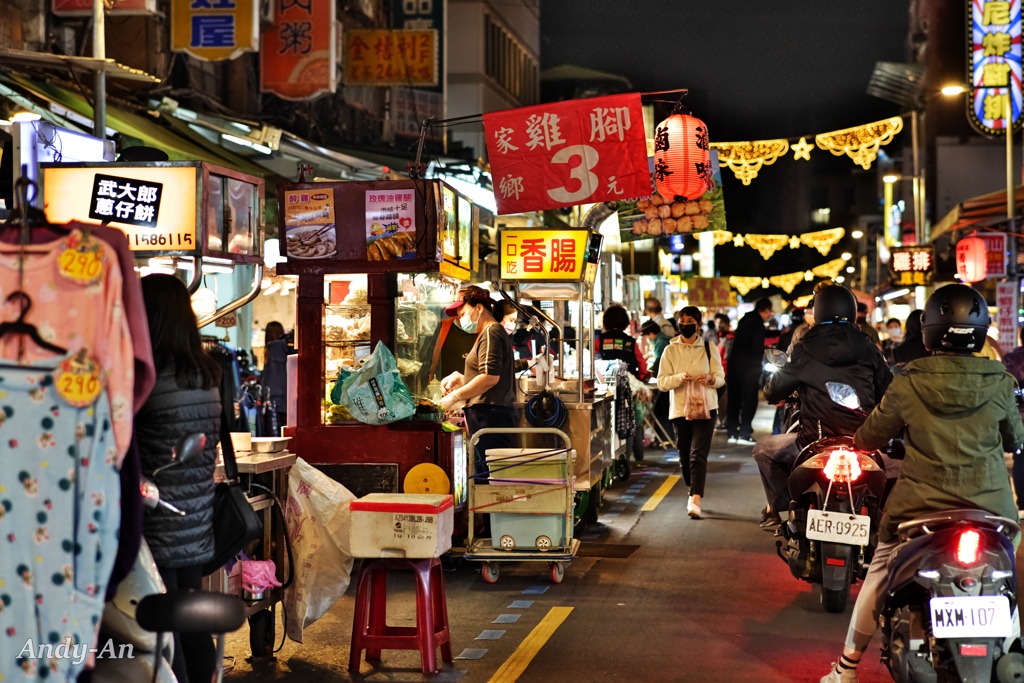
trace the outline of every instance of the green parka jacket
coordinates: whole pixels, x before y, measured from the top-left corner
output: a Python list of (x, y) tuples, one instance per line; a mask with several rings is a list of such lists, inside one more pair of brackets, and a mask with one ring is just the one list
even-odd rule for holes
[(899, 524), (930, 511), (954, 508), (980, 508), (1015, 520), (1017, 514), (1003, 453), (1013, 451), (1024, 442), (1024, 427), (1013, 396), (1014, 379), (1001, 363), (984, 358), (953, 356), (930, 356), (910, 362), (905, 371), (894, 378), (882, 400), (854, 435), (857, 448), (872, 450), (882, 447), (906, 426), (905, 441), (906, 455), (900, 476), (888, 499), (880, 530), (880, 541), (893, 540)]

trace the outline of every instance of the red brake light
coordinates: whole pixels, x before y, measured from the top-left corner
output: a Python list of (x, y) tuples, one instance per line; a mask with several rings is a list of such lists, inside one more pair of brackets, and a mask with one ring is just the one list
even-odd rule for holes
[(972, 529), (962, 532), (959, 537), (957, 547), (957, 561), (964, 565), (971, 565), (977, 562), (980, 544), (980, 535), (978, 531)]
[(857, 480), (862, 473), (858, 453), (845, 449), (838, 449), (831, 452), (824, 467), (824, 474), (830, 480), (836, 483), (852, 482)]

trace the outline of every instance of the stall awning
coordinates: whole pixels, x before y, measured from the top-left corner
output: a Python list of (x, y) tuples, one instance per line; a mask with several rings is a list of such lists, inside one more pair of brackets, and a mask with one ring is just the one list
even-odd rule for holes
[(123, 65), (111, 59), (104, 59), (61, 55), (9, 49), (2, 49), (0, 53), (0, 63), (8, 63), (26, 66), (32, 66), (48, 68), (78, 69), (82, 71), (96, 72), (102, 71), (112, 78), (150, 83), (159, 83), (160, 79), (143, 71)]
[[(171, 160), (178, 161), (199, 160), (221, 165), (245, 173), (262, 177), (268, 175), (266, 170), (249, 162), (242, 157), (212, 146), (197, 135), (187, 136), (161, 124), (156, 118), (128, 111), (112, 103), (107, 104), (107, 126), (121, 134), (137, 139), (145, 144), (165, 151)], [(93, 114), (93, 107), (79, 94), (55, 84), (28, 78), (14, 73), (0, 74), (0, 81), (15, 89), (29, 93), (35, 97), (90, 119)]]
[[(946, 233), (956, 230), (972, 227), (981, 227), (1005, 221), (1006, 217), (1006, 190), (1001, 190), (966, 200), (957, 205), (944, 217), (932, 227), (931, 238), (933, 242), (939, 237)], [(1019, 212), (1024, 200), (1024, 186), (1014, 188), (1014, 202)]]

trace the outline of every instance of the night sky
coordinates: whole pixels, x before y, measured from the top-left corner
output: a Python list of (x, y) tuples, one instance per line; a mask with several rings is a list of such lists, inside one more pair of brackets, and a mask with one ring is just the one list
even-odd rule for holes
[[(708, 125), (712, 142), (806, 136), (813, 145), (813, 134), (864, 124), (901, 113), (896, 105), (865, 94), (875, 61), (907, 62), (907, 0), (706, 0), (542, 0), (542, 68), (568, 63), (627, 76), (637, 92), (687, 88), (691, 92), (683, 102)], [(792, 153), (763, 169), (750, 186), (743, 186), (728, 169), (723, 169), (727, 222), (732, 232), (796, 234), (814, 206), (797, 204), (789, 190), (797, 183), (814, 183), (826, 176), (851, 176), (860, 170), (850, 160), (815, 149), (809, 162), (793, 162)], [(718, 247), (716, 261), (720, 275), (775, 275), (808, 268), (827, 260), (812, 249), (785, 250), (764, 262), (751, 248)], [(904, 132), (884, 150), (898, 156)], [(833, 216), (843, 216), (842, 207), (833, 207)], [(845, 243), (833, 251), (849, 250), (854, 245)], [(844, 227), (843, 223), (803, 228)]]
[(907, 4), (906, 0), (705, 0), (542, 0), (542, 67), (571, 63), (627, 76), (639, 92), (687, 87), (692, 93), (691, 108), (708, 123), (713, 140), (722, 141), (799, 136), (843, 128), (892, 115), (894, 106), (864, 93), (875, 61), (906, 61)]

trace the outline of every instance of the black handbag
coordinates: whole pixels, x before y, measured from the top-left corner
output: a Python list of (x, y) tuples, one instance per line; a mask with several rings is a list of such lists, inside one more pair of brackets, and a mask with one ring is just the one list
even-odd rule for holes
[(213, 519), (213, 528), (215, 543), (214, 557), (203, 565), (203, 575), (210, 575), (229, 562), (250, 543), (259, 538), (263, 532), (262, 519), (253, 509), (240, 482), (225, 408), (222, 412), (221, 421), (221, 442), (226, 480), (217, 485), (215, 493)]

